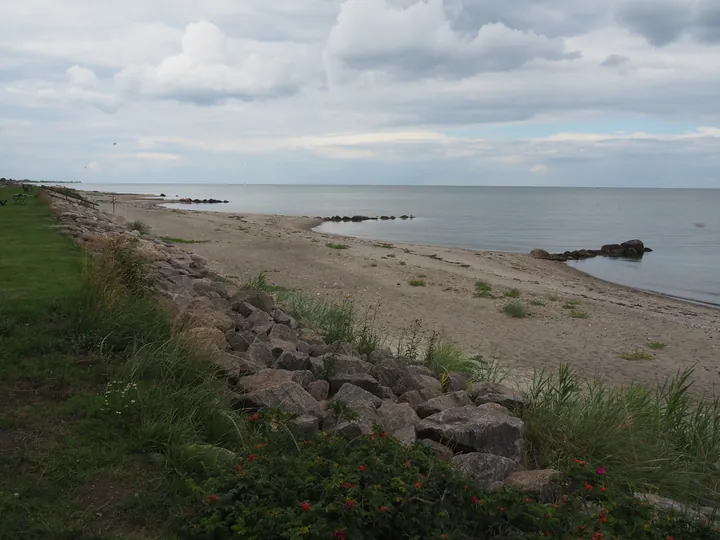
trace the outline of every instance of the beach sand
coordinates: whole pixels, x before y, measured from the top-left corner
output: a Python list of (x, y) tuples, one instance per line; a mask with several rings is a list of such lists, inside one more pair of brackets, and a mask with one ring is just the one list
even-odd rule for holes
[[(208, 242), (178, 246), (206, 257), (214, 271), (241, 282), (265, 271), (270, 281), (314, 295), (337, 299), (350, 298), (365, 309), (379, 306), (376, 323), (391, 336), (397, 336), (417, 318), (425, 328), (438, 331), (470, 353), (496, 358), (514, 373), (528, 376), (534, 370), (568, 364), (583, 375), (622, 384), (635, 380), (650, 385), (675, 375), (682, 367), (695, 366), (695, 390), (710, 394), (720, 382), (720, 310), (608, 283), (556, 262), (536, 260), (526, 255), (475, 251), (428, 246), (395, 244), (385, 248), (378, 242), (320, 234), (310, 230), (319, 223), (316, 219), (184, 210), (157, 206), (157, 201), (129, 195), (117, 195), (115, 213), (130, 221), (138, 219), (149, 225), (155, 235)], [(474, 284), (478, 279), (490, 283), (496, 296), (516, 287), (531, 316), (513, 320), (501, 311), (506, 299), (473, 298)], [(653, 360), (629, 361), (619, 355), (639, 350), (653, 354)], [(109, 195), (88, 193), (105, 211), (112, 212)], [(575, 310), (587, 313), (587, 318), (573, 318), (565, 305), (568, 300), (580, 301)], [(646, 346), (652, 341), (668, 344), (664, 350), (651, 350)], [(347, 244), (348, 249), (339, 250), (326, 247), (327, 242)], [(411, 287), (408, 280), (424, 279), (425, 287)], [(544, 306), (530, 305), (535, 299), (545, 302)]]

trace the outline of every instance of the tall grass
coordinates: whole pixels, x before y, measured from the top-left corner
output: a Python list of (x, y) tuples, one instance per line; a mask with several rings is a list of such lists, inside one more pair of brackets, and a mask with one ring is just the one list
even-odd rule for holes
[(677, 376), (661, 384), (653, 391), (634, 383), (620, 389), (600, 381), (582, 379), (566, 365), (553, 374), (537, 374), (530, 391), (532, 405), (522, 416), (526, 426), (527, 457), (531, 466), (540, 468), (560, 466), (571, 458), (585, 459), (606, 467), (631, 490), (660, 493), (680, 501), (715, 506), (720, 502), (720, 402), (718, 398), (697, 400), (690, 394), (692, 370), (688, 369), (678, 372)]
[(144, 222), (140, 220), (135, 220), (128, 225), (128, 228), (132, 231), (137, 231), (141, 234), (149, 234), (151, 231), (151, 227)]

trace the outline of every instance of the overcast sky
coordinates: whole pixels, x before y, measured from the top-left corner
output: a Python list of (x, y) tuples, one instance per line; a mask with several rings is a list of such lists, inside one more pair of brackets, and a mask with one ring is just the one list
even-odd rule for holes
[(720, 0), (122, 0), (20, 0), (0, 2), (0, 176), (93, 182), (187, 182), (720, 187)]

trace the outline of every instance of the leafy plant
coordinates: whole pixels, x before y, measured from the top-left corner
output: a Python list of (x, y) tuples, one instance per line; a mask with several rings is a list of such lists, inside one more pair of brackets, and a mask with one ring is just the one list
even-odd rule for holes
[(629, 352), (624, 352), (619, 354), (619, 357), (625, 360), (632, 361), (645, 361), (654, 359), (654, 355), (645, 351), (639, 350)]
[(474, 296), (477, 298), (492, 298), (492, 287), (489, 283), (479, 280), (475, 282), (475, 291)]
[(342, 250), (349, 249), (349, 247), (347, 244), (337, 243), (332, 243), (328, 242), (330, 243), (326, 243), (326, 247), (336, 250)]
[(135, 220), (128, 225), (128, 228), (132, 231), (137, 231), (141, 234), (150, 234), (151, 230), (150, 226), (140, 220)]
[(528, 315), (527, 311), (523, 303), (519, 301), (511, 301), (506, 303), (503, 307), (503, 312), (507, 315), (512, 318), (526, 318)]
[(512, 289), (507, 291), (504, 294), (505, 297), (510, 298), (518, 298), (522, 295), (519, 289)]
[(426, 282), (422, 279), (410, 279), (408, 282), (409, 285), (413, 287), (424, 287), (426, 286)]
[(666, 348), (667, 344), (660, 342), (655, 341), (647, 344), (647, 347), (654, 350), (662, 350)]

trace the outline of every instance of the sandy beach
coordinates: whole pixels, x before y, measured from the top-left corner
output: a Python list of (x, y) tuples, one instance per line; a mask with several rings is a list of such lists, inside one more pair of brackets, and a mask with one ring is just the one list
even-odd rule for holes
[[(351, 298), (364, 309), (379, 306), (376, 323), (391, 336), (397, 336), (415, 320), (420, 319), (426, 329), (434, 329), (469, 352), (499, 359), (504, 365), (518, 373), (569, 364), (584, 376), (595, 376), (619, 384), (636, 381), (651, 385), (675, 374), (685, 366), (695, 366), (695, 384), (697, 392), (712, 392), (720, 382), (720, 310), (604, 282), (557, 262), (535, 260), (527, 255), (472, 251), (429, 246), (384, 243), (320, 234), (311, 229), (319, 223), (315, 219), (186, 210), (157, 206), (157, 201), (130, 195), (116, 195), (115, 213), (128, 221), (141, 220), (152, 228), (152, 234), (205, 242), (178, 246), (206, 257), (214, 271), (241, 282), (264, 271), (273, 283), (336, 299)], [(476, 280), (488, 282), (498, 297), (510, 289), (518, 289), (531, 316), (515, 320), (501, 312), (506, 298), (474, 298)], [(108, 194), (88, 193), (104, 211), (113, 212)], [(653, 359), (634, 361), (623, 359), (619, 355), (638, 350), (653, 354)], [(567, 301), (579, 301), (576, 310), (587, 313), (587, 318), (573, 318), (565, 307)], [(651, 350), (646, 346), (653, 341), (668, 345), (662, 350)], [(327, 242), (347, 244), (348, 248), (340, 250), (326, 247)], [(423, 279), (425, 287), (411, 287), (408, 280)], [(545, 305), (532, 305), (532, 301), (542, 301)]]

